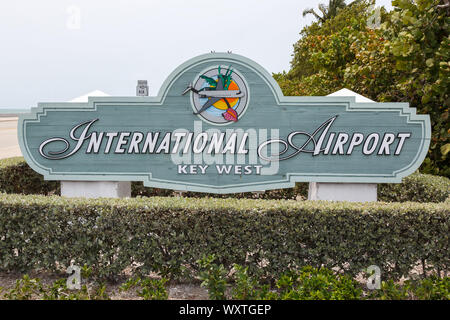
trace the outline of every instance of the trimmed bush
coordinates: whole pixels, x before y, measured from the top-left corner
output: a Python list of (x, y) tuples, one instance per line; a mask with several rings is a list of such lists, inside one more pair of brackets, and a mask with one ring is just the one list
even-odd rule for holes
[[(415, 173), (410, 176), (405, 178), (401, 184), (378, 184), (378, 197), (379, 201), (392, 202), (403, 202), (407, 201), (422, 202), (443, 202), (449, 197), (450, 189), (450, 179), (444, 177)], [(0, 192), (28, 194), (60, 194), (60, 185), (59, 181), (44, 181), (42, 175), (34, 172), (21, 157), (0, 160)], [(307, 199), (308, 193), (308, 183), (297, 183), (295, 188), (291, 188), (275, 190), (270, 190), (263, 193), (242, 193), (221, 195), (191, 192), (187, 192), (182, 195), (189, 197), (239, 198), (278, 199)], [(132, 197), (141, 196), (151, 197), (154, 196), (174, 196), (176, 192), (169, 190), (144, 187), (142, 182), (132, 182)]]
[(27, 194), (41, 194), (45, 195), (52, 194), (60, 194), (60, 185), (59, 181), (45, 181), (43, 176), (32, 170), (24, 160), (23, 157), (15, 157), (0, 160), (0, 192)]
[(378, 187), (378, 198), (380, 201), (393, 202), (403, 202), (407, 201), (422, 202), (444, 202), (449, 197), (450, 191), (450, 179), (445, 177), (429, 175), (430, 174), (421, 174), (417, 172), (404, 178), (402, 184), (380, 184)]
[(432, 270), (448, 272), (450, 264), (449, 249), (450, 203), (433, 204), (407, 203), (336, 203), (313, 201), (229, 199), (165, 197), (122, 199), (67, 199), (55, 196), (32, 196), (0, 194), (0, 270), (26, 271), (41, 268), (48, 270), (65, 269), (73, 259), (75, 264), (91, 266), (95, 274), (101, 277), (114, 278), (133, 265), (137, 275), (157, 272), (164, 276), (188, 278), (199, 268), (196, 261), (206, 255), (214, 254), (218, 262), (230, 270), (234, 262), (247, 268), (250, 274), (268, 278), (278, 277), (285, 270), (306, 266), (336, 268), (355, 276), (370, 265), (378, 265), (385, 276), (395, 279), (409, 274), (419, 261)]

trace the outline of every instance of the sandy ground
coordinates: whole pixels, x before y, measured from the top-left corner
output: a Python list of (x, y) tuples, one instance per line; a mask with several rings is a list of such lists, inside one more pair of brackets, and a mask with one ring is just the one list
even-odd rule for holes
[(19, 156), (22, 156), (18, 142), (17, 133), (17, 123), (18, 117), (0, 117), (0, 159)]

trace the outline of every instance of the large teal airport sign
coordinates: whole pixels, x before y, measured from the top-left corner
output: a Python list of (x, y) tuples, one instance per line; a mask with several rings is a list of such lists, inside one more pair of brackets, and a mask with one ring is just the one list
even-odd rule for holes
[(230, 193), (291, 187), (298, 181), (379, 183), (384, 182), (399, 182), (418, 168), (426, 155), (431, 137), (430, 121), (428, 115), (419, 115), (406, 103), (356, 103), (354, 97), (288, 97), (283, 95), (278, 85), (267, 71), (251, 60), (235, 54), (210, 53), (191, 59), (172, 72), (155, 97), (90, 97), (88, 103), (41, 103), (28, 114), (20, 115), (18, 134), (22, 153), (30, 166), (49, 180), (116, 181), (143, 181), (146, 186), (182, 190), (218, 193)]

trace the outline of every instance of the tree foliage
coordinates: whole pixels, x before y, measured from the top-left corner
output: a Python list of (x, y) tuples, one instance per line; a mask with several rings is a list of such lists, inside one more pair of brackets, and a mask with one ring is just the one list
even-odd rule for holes
[(450, 176), (450, 166), (447, 157), (450, 151), (449, 98), (450, 57), (449, 50), (449, 11), (443, 0), (392, 0), (393, 10), (388, 12), (383, 8), (374, 11), (373, 1), (363, 0), (340, 9), (336, 16), (322, 22), (318, 21), (302, 29), (299, 41), (294, 44), (294, 52), (290, 71), (273, 75), (286, 95), (326, 95), (346, 87), (379, 102), (408, 102), (421, 113), (430, 114), (432, 127), (432, 139), (428, 155), (421, 168), (422, 172)]

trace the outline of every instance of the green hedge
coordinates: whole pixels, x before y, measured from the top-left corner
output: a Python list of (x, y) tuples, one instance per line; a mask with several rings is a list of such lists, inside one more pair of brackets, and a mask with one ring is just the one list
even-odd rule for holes
[(45, 195), (52, 194), (60, 194), (60, 183), (57, 181), (45, 181), (41, 175), (32, 170), (24, 160), (23, 157), (15, 157), (0, 160), (0, 192), (27, 194), (41, 194)]
[(234, 263), (249, 267), (249, 273), (263, 277), (275, 277), (285, 270), (306, 265), (335, 267), (354, 275), (371, 265), (378, 265), (391, 279), (406, 276), (419, 261), (437, 271), (449, 271), (450, 261), (449, 252), (450, 202), (435, 204), (405, 203), (341, 203), (277, 200), (228, 199), (164, 197), (124, 199), (67, 199), (56, 196), (31, 196), (0, 194), (0, 270), (23, 271), (42, 268), (48, 270), (67, 267), (72, 259), (79, 265), (87, 264), (101, 277), (113, 278), (131, 266), (135, 266), (137, 274), (155, 272), (172, 277), (189, 277), (197, 268), (196, 261), (206, 255), (215, 254), (217, 261), (228, 268)]
[(378, 197), (381, 201), (392, 202), (403, 202), (407, 201), (424, 202), (443, 202), (449, 197), (450, 191), (450, 179), (445, 177), (437, 176), (426, 174), (415, 173), (404, 178), (402, 184), (382, 184), (378, 185)]
[[(388, 202), (403, 202), (407, 201), (424, 202), (442, 202), (449, 197), (450, 189), (450, 179), (443, 177), (416, 173), (404, 179), (402, 184), (382, 184), (378, 185), (378, 200)], [(28, 194), (59, 194), (60, 190), (60, 185), (58, 181), (44, 181), (42, 176), (31, 169), (21, 157), (0, 160), (0, 192)], [(220, 195), (190, 192), (184, 193), (184, 196), (191, 197), (239, 198), (282, 199), (306, 199), (308, 194), (308, 183), (297, 183), (295, 188), (282, 189), (278, 190), (271, 190), (264, 193), (242, 193), (227, 195)], [(132, 196), (172, 196), (176, 193), (170, 190), (144, 187), (142, 182), (132, 182)]]

